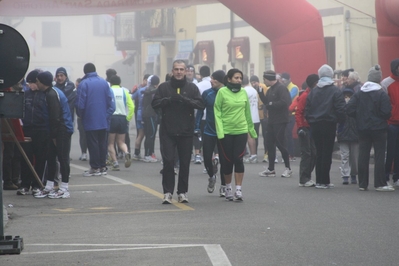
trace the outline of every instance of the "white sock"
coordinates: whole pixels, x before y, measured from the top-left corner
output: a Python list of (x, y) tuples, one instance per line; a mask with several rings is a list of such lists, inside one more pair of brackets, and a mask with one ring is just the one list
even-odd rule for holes
[(251, 155), (250, 158), (253, 158), (258, 156), (255, 154)]
[(241, 186), (238, 186), (237, 184), (236, 189), (237, 190), (241, 190)]
[(68, 183), (61, 182), (61, 184), (60, 189), (64, 191), (68, 191)]
[(47, 180), (46, 184), (45, 189), (49, 191), (53, 189), (54, 187), (54, 181), (51, 181)]
[(226, 189), (230, 189), (231, 190), (232, 189), (231, 182), (230, 184), (226, 184)]

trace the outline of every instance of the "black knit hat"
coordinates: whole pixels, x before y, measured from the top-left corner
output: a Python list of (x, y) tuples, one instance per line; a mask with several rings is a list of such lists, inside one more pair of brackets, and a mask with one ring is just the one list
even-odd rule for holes
[(66, 69), (63, 67), (61, 67), (57, 69), (55, 75), (57, 76), (58, 73), (62, 73), (63, 74), (67, 77), (68, 77)]
[(151, 77), (151, 85), (159, 85), (160, 81), (160, 78), (158, 76), (154, 75)]
[(260, 82), (258, 77), (255, 75), (254, 75), (250, 77), (250, 82)]
[(48, 86), (52, 86), (53, 79), (53, 75), (48, 71), (44, 71), (46, 72), (39, 73), (37, 77), (37, 81), (38, 80), (44, 85)]
[(26, 78), (26, 82), (31, 83), (36, 83), (36, 79), (39, 73), (39, 71), (38, 70), (34, 70), (32, 71), (28, 74)]
[(213, 72), (211, 76), (212, 76), (213, 79), (218, 81), (219, 82), (223, 84), (224, 82), (225, 72), (222, 70), (218, 70), (214, 72)]
[(274, 71), (270, 70), (269, 70), (265, 72), (264, 71), (263, 78), (268, 80), (271, 81), (275, 81), (276, 79), (276, 73)]
[(286, 72), (284, 72), (281, 74), (281, 78), (288, 80), (290, 80), (290, 74)]

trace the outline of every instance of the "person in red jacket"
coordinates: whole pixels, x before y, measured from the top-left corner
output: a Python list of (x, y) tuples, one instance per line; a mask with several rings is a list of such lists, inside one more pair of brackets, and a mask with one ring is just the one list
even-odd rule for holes
[(303, 91), (297, 99), (297, 104), (296, 109), (295, 118), (297, 125), (297, 134), (299, 139), (301, 155), (300, 167), (299, 176), (299, 186), (304, 187), (311, 187), (315, 186), (315, 182), (311, 178), (311, 174), (315, 167), (316, 159), (316, 150), (315, 145), (310, 133), (310, 127), (308, 123), (305, 118), (305, 111), (306, 101), (307, 97), (310, 92), (316, 85), (320, 77), (316, 74), (312, 74), (307, 77), (306, 81), (307, 87), (305, 91)]
[(392, 168), (392, 164), (394, 165), (393, 174), (393, 187), (399, 187), (399, 143), (398, 139), (399, 135), (399, 58), (398, 58), (391, 61), (391, 75), (383, 80), (382, 79), (381, 86), (388, 94), (392, 108), (391, 116), (388, 120), (387, 148), (386, 152), (385, 171), (386, 181), (389, 182), (389, 179)]

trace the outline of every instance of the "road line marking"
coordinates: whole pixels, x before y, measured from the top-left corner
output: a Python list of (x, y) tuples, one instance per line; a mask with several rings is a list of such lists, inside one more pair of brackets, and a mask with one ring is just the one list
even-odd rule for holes
[[(126, 180), (107, 174), (102, 176), (103, 177), (121, 184), (127, 185), (131, 185), (137, 188), (155, 196), (161, 199), (163, 199), (164, 195), (150, 188), (140, 184), (136, 184)], [(178, 201), (172, 200), (172, 204), (182, 210), (188, 211), (189, 210), (195, 210), (192, 208), (185, 204), (180, 203), (176, 202)], [(74, 164), (70, 164), (70, 166), (83, 170), (83, 171), (88, 169), (87, 168)]]
[(231, 264), (227, 256), (224, 251), (221, 247), (220, 245), (204, 245), (204, 249), (205, 249), (211, 261), (213, 266), (231, 266)]
[(64, 216), (80, 216), (99, 215), (103, 215), (122, 214), (131, 214), (150, 213), (154, 213), (171, 212), (175, 212), (186, 211), (182, 209), (174, 209), (172, 210), (144, 210), (140, 211), (120, 212), (106, 212), (108, 211), (102, 212), (86, 212), (66, 213), (61, 213), (45, 214), (29, 215), (32, 217), (45, 217)]
[(48, 244), (25, 244), (25, 246), (64, 246), (81, 246), (104, 247), (118, 247), (120, 248), (88, 249), (67, 250), (55, 251), (49, 251), (27, 252), (20, 253), (23, 255), (49, 254), (66, 253), (96, 252), (113, 251), (141, 250), (152, 249), (180, 248), (191, 247), (203, 247), (207, 254), (210, 259), (213, 266), (232, 266), (227, 256), (221, 246), (217, 244), (52, 244)]

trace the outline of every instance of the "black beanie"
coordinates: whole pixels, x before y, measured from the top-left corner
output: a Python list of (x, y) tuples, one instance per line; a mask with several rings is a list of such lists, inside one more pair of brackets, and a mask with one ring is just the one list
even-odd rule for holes
[(264, 71), (263, 78), (268, 80), (271, 81), (275, 81), (276, 79), (276, 73), (274, 71), (270, 70), (265, 72)]
[(155, 75), (154, 74), (151, 78), (151, 85), (155, 85), (153, 86), (158, 85), (159, 85), (160, 81), (159, 77)]
[(38, 70), (34, 70), (32, 71), (28, 74), (26, 78), (26, 82), (31, 83), (36, 83), (36, 79), (39, 73), (39, 71)]
[(61, 67), (57, 69), (55, 75), (57, 76), (58, 73), (62, 73), (63, 74), (67, 77), (68, 77), (66, 69), (63, 67)]
[(96, 68), (94, 64), (92, 63), (88, 63), (84, 65), (84, 74), (95, 72), (96, 72)]
[(218, 70), (214, 72), (213, 71), (212, 75), (211, 75), (214, 80), (216, 80), (221, 83), (224, 84), (224, 82), (225, 72), (222, 70)]
[(260, 82), (258, 77), (255, 75), (254, 75), (250, 77), (250, 82)]
[(43, 84), (47, 86), (52, 86), (53, 79), (53, 75), (48, 71), (44, 71), (46, 72), (39, 73), (37, 77), (37, 81), (38, 80)]
[(308, 87), (312, 89), (316, 82), (317, 83), (319, 79), (319, 76), (316, 74), (312, 74), (310, 75), (306, 78), (306, 83), (308, 86)]

